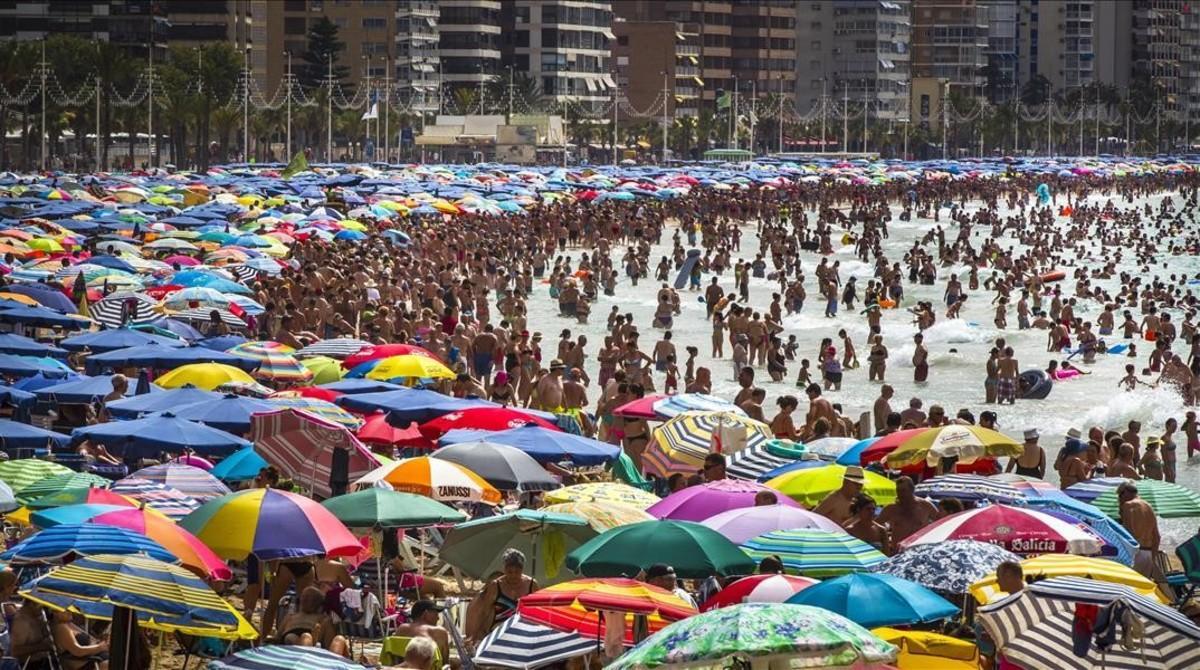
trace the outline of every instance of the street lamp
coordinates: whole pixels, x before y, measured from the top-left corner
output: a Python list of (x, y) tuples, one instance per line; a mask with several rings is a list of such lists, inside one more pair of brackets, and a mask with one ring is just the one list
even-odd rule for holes
[(292, 56), (290, 51), (284, 51), (287, 58), (286, 87), (286, 107), (287, 109), (285, 159), (290, 162), (292, 143), (292, 120), (291, 109), (292, 87)]

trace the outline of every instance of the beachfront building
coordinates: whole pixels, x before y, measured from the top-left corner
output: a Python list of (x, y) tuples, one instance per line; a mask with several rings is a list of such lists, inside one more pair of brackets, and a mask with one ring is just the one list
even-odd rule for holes
[[(484, 92), (486, 83), (501, 72), (501, 12), (503, 4), (497, 0), (438, 0), (439, 12), (438, 25), (439, 37), (438, 50), (443, 100), (453, 97), (455, 89), (470, 88)], [(483, 101), (480, 97), (474, 101), (477, 106)]]
[(986, 59), (984, 93), (988, 100), (994, 104), (1006, 103), (1020, 93), (1019, 44), (1018, 40), (1020, 11), (1018, 0), (979, 0), (981, 9), (985, 14), (987, 29), (987, 41), (984, 55)]
[(913, 77), (945, 79), (951, 88), (969, 96), (981, 96), (986, 82), (985, 69), (988, 64), (988, 37), (987, 12), (978, 0), (913, 0), (912, 7), (911, 67)]
[(408, 102), (412, 109), (423, 114), (435, 113), (439, 110), (440, 96), (440, 39), (439, 24), (440, 12), (439, 3), (434, 0), (408, 0), (397, 3), (395, 13), (395, 69), (396, 91), (399, 98)]
[(589, 110), (598, 108), (611, 99), (614, 83), (609, 64), (613, 17), (611, 2), (594, 0), (547, 1), (539, 0), (514, 0), (505, 3), (502, 19), (504, 27), (502, 43), (503, 65), (517, 73), (525, 73), (538, 84), (544, 102), (552, 107), (577, 104)]

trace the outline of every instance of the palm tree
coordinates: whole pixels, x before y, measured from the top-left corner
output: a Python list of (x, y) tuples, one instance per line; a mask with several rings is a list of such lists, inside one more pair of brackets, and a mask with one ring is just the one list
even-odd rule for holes
[(510, 91), (512, 100), (512, 109), (514, 114), (538, 113), (545, 107), (545, 100), (540, 83), (536, 79), (523, 72), (513, 72), (511, 79), (511, 92), (509, 73), (494, 75), (486, 84), (486, 99), (495, 102), (495, 109), (507, 111), (509, 107)]
[(696, 122), (696, 133), (697, 149), (701, 154), (710, 148), (710, 143), (715, 135), (717, 128), (717, 118), (710, 109), (705, 108), (701, 110)]
[(361, 113), (353, 109), (340, 112), (335, 118), (335, 133), (342, 136), (348, 146), (347, 151), (352, 161), (358, 157), (352, 151), (353, 144), (361, 140), (365, 127), (365, 123), (361, 118)]
[(213, 110), (210, 116), (217, 138), (219, 148), (218, 161), (227, 162), (229, 158), (229, 153), (234, 129), (240, 126), (242, 119), (242, 112), (234, 107), (222, 106)]
[(453, 89), (452, 103), (456, 106), (457, 114), (464, 115), (470, 114), (477, 110), (479, 103), (479, 94), (477, 89), (473, 87), (464, 86)]
[(687, 158), (691, 157), (692, 149), (694, 148), (697, 122), (696, 118), (691, 116), (684, 116), (676, 119), (671, 129), (671, 143), (678, 158)]
[[(31, 44), (23, 42), (8, 41), (0, 43), (0, 85), (13, 94), (21, 90), (31, 74), (38, 57)], [(9, 126), (8, 116), (10, 109), (8, 95), (0, 100), (0, 127), (6, 134)], [(0, 168), (9, 169), (8, 145), (5, 141), (0, 149)], [(22, 135), (26, 131), (22, 122)]]

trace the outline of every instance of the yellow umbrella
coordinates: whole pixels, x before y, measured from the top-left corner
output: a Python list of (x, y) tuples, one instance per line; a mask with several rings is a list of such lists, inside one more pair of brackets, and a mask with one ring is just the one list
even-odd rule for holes
[[(1155, 598), (1164, 603), (1171, 602), (1159, 592), (1155, 583), (1132, 569), (1112, 560), (1065, 554), (1045, 554), (1020, 561), (1026, 581), (1032, 578), (1042, 579), (1063, 576), (1080, 577), (1128, 586), (1143, 595)], [(972, 585), (969, 590), (978, 602), (987, 604), (1003, 593), (998, 586), (996, 575), (992, 573)]]
[(651, 520), (656, 518), (639, 508), (619, 503), (607, 502), (602, 504), (593, 502), (566, 502), (546, 506), (540, 511), (578, 516), (585, 519), (594, 530), (601, 533), (616, 527)]
[(659, 501), (658, 497), (650, 493), (628, 485), (614, 482), (595, 482), (574, 485), (557, 489), (544, 494), (544, 501), (550, 505), (571, 502), (592, 502), (604, 505), (615, 503), (644, 510)]
[(389, 357), (381, 360), (365, 376), (369, 379), (384, 381), (399, 378), (439, 378), (452, 379), (456, 377), (455, 373), (440, 362), (425, 356), (413, 355), (409, 354)]
[(45, 252), (60, 252), (64, 250), (59, 242), (50, 238), (36, 238), (28, 242), (28, 246), (32, 249)]
[(897, 468), (924, 462), (931, 467), (937, 465), (942, 458), (954, 457), (961, 463), (970, 463), (984, 457), (1019, 456), (1022, 452), (1022, 442), (998, 432), (976, 426), (955, 424), (936, 428), (931, 428), (905, 441), (886, 457), (887, 466)]
[[(795, 470), (778, 476), (765, 483), (767, 487), (777, 490), (798, 502), (810, 507), (815, 507), (828, 495), (842, 486), (843, 478), (847, 468), (840, 465), (829, 465), (821, 467)], [(874, 472), (864, 469), (865, 484), (862, 491), (872, 496), (880, 504), (889, 504), (896, 499), (896, 488), (893, 482)]]
[(870, 630), (872, 634), (900, 648), (895, 667), (899, 670), (978, 670), (979, 653), (977, 646), (969, 642), (937, 633), (881, 627)]
[(188, 384), (210, 391), (224, 384), (236, 382), (255, 384), (254, 378), (244, 371), (229, 365), (217, 363), (198, 363), (181, 366), (167, 373), (155, 380), (156, 385), (166, 389), (178, 388)]

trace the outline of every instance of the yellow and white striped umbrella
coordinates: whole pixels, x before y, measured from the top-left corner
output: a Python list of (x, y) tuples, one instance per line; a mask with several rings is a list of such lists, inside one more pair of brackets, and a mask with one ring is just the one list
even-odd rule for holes
[(643, 510), (658, 502), (659, 498), (651, 493), (628, 485), (616, 482), (595, 482), (573, 485), (544, 493), (544, 501), (549, 505), (572, 502), (591, 502), (603, 505), (614, 504), (624, 505)]
[(704, 412), (685, 412), (671, 419), (656, 429), (643, 457), (643, 464), (646, 471), (664, 478), (676, 473), (691, 474), (698, 470), (709, 453), (729, 450), (730, 445), (722, 445), (722, 428), (743, 428), (745, 432), (745, 448), (755, 447), (773, 438), (768, 425), (737, 413), (721, 411)]

